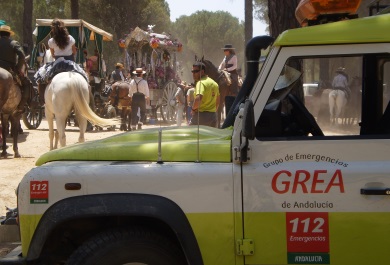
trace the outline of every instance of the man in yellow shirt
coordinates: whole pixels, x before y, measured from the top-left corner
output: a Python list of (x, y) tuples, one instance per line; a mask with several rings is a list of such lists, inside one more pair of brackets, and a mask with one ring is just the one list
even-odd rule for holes
[(219, 104), (220, 97), (219, 88), (218, 84), (210, 78), (205, 74), (205, 66), (202, 62), (197, 62), (193, 64), (192, 70), (193, 78), (196, 83), (195, 88), (195, 99), (194, 103), (192, 107), (192, 116), (191, 120), (190, 125), (204, 125), (214, 127), (218, 127), (217, 120), (217, 111)]

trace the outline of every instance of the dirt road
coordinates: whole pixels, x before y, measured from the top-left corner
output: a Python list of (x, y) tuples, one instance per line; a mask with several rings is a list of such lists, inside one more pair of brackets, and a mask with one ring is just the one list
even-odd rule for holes
[[(6, 212), (5, 206), (12, 207), (16, 207), (16, 199), (15, 190), (19, 182), (28, 171), (35, 166), (35, 162), (41, 155), (49, 150), (48, 125), (44, 119), (37, 130), (27, 130), (22, 121), (23, 134), (19, 135), (19, 151), (22, 157), (17, 159), (13, 158), (12, 139), (8, 137), (7, 143), (10, 147), (6, 150), (12, 155), (5, 159), (0, 158), (0, 216), (4, 216)], [(114, 131), (108, 131), (105, 129), (102, 131), (93, 131), (85, 133), (85, 140), (88, 141), (105, 138), (113, 135), (122, 133), (124, 132), (117, 129)], [(78, 127), (69, 126), (71, 127), (67, 127), (66, 133), (67, 145), (75, 144), (78, 140), (79, 132)], [(144, 128), (152, 127), (144, 125)]]

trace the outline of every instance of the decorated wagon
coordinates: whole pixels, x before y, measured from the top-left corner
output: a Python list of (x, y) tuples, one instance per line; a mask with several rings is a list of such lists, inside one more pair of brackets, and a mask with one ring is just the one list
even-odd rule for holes
[(128, 34), (125, 39), (119, 40), (119, 46), (124, 49), (125, 59), (125, 68), (132, 69), (139, 67), (143, 67), (146, 72), (146, 77), (150, 91), (150, 106), (152, 119), (158, 119), (157, 111), (159, 110), (161, 118), (165, 121), (170, 121), (175, 119), (176, 107), (176, 102), (175, 95), (177, 88), (177, 83), (180, 79), (178, 74), (180, 66), (177, 60), (177, 52), (182, 51), (182, 44), (168, 34), (164, 33), (160, 34), (153, 32), (153, 26), (149, 26), (147, 31), (142, 30), (141, 28), (137, 27)]

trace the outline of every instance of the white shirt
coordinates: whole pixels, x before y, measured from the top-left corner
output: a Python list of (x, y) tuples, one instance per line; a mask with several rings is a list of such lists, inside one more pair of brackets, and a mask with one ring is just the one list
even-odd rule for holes
[(175, 98), (177, 99), (178, 103), (178, 104), (183, 105), (185, 104), (185, 99), (184, 90), (182, 88), (178, 87), (177, 86), (177, 90), (175, 94)]
[(229, 70), (229, 72), (237, 69), (237, 57), (238, 56), (234, 55), (229, 59), (228, 64), (232, 64), (232, 66), (228, 68), (227, 69), (225, 63), (226, 57), (227, 56), (225, 56), (218, 69), (221, 70), (225, 69), (225, 67), (228, 72)]
[(143, 93), (147, 99), (148, 97), (149, 99), (149, 89), (147, 81), (145, 80), (141, 77), (136, 76), (135, 78), (131, 80), (130, 85), (129, 93), (129, 97), (132, 97), (135, 92), (136, 94), (137, 90), (137, 84), (135, 83), (138, 83), (138, 92)]
[(75, 43), (75, 39), (70, 35), (68, 35), (69, 37), (69, 41), (67, 46), (63, 50), (58, 47), (54, 39), (52, 38), (50, 38), (48, 42), (48, 46), (53, 49), (54, 49), (54, 55), (57, 56), (69, 56), (73, 54), (72, 47)]

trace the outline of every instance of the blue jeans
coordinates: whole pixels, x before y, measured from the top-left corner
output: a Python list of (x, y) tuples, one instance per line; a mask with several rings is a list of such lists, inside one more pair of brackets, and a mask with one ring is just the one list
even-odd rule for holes
[(192, 106), (187, 106), (186, 116), (187, 124), (189, 124), (191, 120), (192, 116), (191, 114), (192, 108)]

